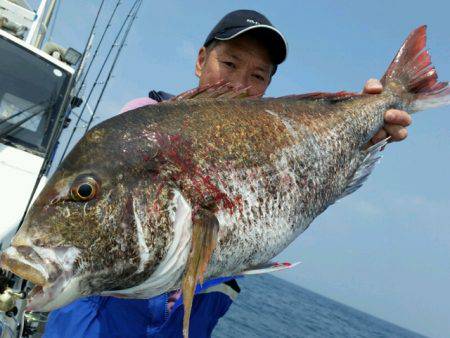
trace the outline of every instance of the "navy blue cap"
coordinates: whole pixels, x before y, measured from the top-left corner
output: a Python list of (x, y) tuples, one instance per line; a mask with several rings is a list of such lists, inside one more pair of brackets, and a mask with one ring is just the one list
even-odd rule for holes
[(286, 59), (288, 47), (285, 39), (281, 32), (277, 30), (267, 18), (262, 14), (252, 10), (237, 10), (226, 14), (212, 30), (204, 42), (205, 47), (215, 40), (225, 41), (230, 40), (244, 33), (251, 31), (255, 33), (254, 35), (260, 39), (260, 41), (266, 45), (270, 56), (275, 66), (281, 63)]

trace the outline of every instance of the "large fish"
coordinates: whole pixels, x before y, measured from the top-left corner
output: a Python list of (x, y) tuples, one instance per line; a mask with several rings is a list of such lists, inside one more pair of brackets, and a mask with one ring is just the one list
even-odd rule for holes
[(366, 144), (382, 126), (384, 112), (392, 107), (412, 112), (450, 103), (450, 87), (437, 81), (437, 76), (425, 47), (426, 29), (422, 26), (410, 34), (382, 79), (384, 90), (379, 96), (343, 92), (335, 93), (317, 93), (265, 99), (240, 98), (242, 93), (222, 85), (191, 91), (170, 102), (142, 108), (113, 117), (92, 129), (74, 148), (51, 178), (30, 209), (21, 228), (1, 257), (2, 267), (36, 284), (28, 299), (28, 309), (46, 311), (60, 307), (80, 297), (95, 294), (135, 298), (151, 297), (181, 287), (186, 311), (184, 333), (187, 337), (190, 307), (196, 282), (216, 277), (237, 275), (266, 264), (309, 226), (315, 217), (340, 198), (356, 190), (370, 173), (386, 140), (367, 149)]

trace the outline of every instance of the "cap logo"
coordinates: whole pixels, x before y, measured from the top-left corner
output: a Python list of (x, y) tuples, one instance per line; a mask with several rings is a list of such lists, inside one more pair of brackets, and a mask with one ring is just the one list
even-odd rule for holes
[(254, 25), (259, 25), (259, 22), (255, 21), (251, 19), (249, 19), (245, 20), (249, 23), (250, 23)]

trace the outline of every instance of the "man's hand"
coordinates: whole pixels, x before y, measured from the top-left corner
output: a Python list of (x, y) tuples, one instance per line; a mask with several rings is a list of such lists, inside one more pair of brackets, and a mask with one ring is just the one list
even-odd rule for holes
[[(410, 125), (412, 121), (411, 117), (407, 112), (395, 109), (391, 109), (386, 111), (384, 115), (384, 124), (381, 130), (376, 133), (369, 143), (370, 146), (390, 136), (390, 141), (400, 141), (406, 138), (408, 133), (406, 127)], [(383, 87), (380, 81), (376, 79), (369, 79), (365, 84), (363, 91), (363, 93), (370, 94), (379, 94), (383, 91)]]

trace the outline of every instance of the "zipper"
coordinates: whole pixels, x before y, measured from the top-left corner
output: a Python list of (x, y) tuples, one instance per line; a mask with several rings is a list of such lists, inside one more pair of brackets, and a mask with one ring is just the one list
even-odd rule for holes
[(170, 293), (165, 293), (164, 312), (165, 310), (164, 321), (165, 322), (166, 322), (169, 316), (168, 304), (169, 294)]

